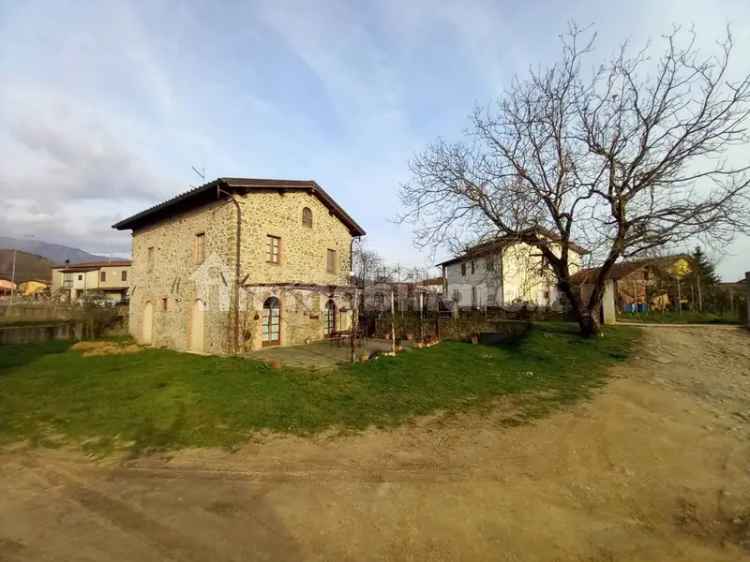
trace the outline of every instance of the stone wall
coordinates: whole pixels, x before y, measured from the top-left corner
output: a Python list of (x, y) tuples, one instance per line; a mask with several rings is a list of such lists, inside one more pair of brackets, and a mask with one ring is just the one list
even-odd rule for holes
[(245, 290), (246, 306), (242, 306), (241, 326), (243, 350), (248, 351), (262, 348), (261, 325), (263, 303), (270, 297), (277, 297), (281, 303), (280, 332), (281, 345), (297, 345), (324, 339), (326, 304), (331, 300), (335, 305), (335, 330), (339, 332), (351, 330), (352, 308), (351, 292), (343, 290), (329, 291), (323, 287), (311, 288), (272, 286), (247, 286)]
[(6, 323), (29, 322), (46, 322), (64, 320), (68, 320), (81, 317), (83, 312), (81, 308), (53, 303), (15, 303), (12, 305), (0, 305), (0, 325)]
[[(233, 335), (234, 287), (236, 255), (236, 207), (230, 200), (222, 200), (135, 231), (133, 237), (133, 264), (131, 268), (130, 333), (139, 341), (144, 342), (144, 320), (149, 303), (152, 317), (152, 345), (213, 353), (229, 352)], [(244, 348), (259, 349), (263, 301), (271, 295), (281, 299), (281, 345), (302, 343), (321, 338), (323, 334), (323, 312), (297, 312), (297, 297), (279, 284), (319, 285), (319, 289), (296, 289), (309, 308), (326, 300), (325, 287), (346, 285), (350, 270), (351, 236), (346, 226), (322, 204), (316, 196), (301, 192), (252, 192), (236, 198), (240, 204), (242, 218), (240, 276), (243, 286), (240, 299), (242, 344)], [(281, 238), (280, 264), (268, 263), (267, 235)], [(205, 259), (202, 264), (195, 264), (194, 245), (198, 233), (204, 233)], [(327, 249), (336, 250), (336, 266), (334, 274), (325, 270)], [(312, 210), (312, 227), (302, 225), (302, 211), (306, 206)], [(345, 295), (334, 294), (334, 301), (339, 309), (346, 308)], [(192, 327), (202, 324), (201, 337), (193, 338)], [(153, 248), (153, 267), (149, 270), (149, 248)], [(342, 318), (341, 329), (350, 324), (350, 319)]]
[(32, 324), (19, 326), (8, 326), (0, 325), (0, 345), (38, 343), (53, 340), (79, 340), (84, 338), (85, 327), (83, 321), (69, 321), (65, 322)]

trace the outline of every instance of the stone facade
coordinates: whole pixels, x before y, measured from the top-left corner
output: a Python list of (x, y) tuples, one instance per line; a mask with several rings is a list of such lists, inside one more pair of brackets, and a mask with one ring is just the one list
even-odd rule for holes
[[(233, 195), (240, 207), (241, 221), (240, 248), (240, 343), (243, 350), (257, 349), (263, 346), (262, 329), (264, 303), (272, 296), (280, 302), (280, 345), (294, 345), (325, 338), (327, 323), (335, 321), (335, 331), (350, 329), (353, 288), (346, 286), (350, 275), (352, 234), (347, 226), (314, 194), (303, 191), (265, 190)], [(224, 198), (195, 208), (175, 214), (134, 230), (130, 312), (130, 332), (138, 341), (172, 349), (210, 353), (231, 352), (234, 330), (234, 285), (235, 281), (237, 210), (231, 199)], [(269, 235), (278, 238), (278, 263), (269, 260)], [(302, 216), (304, 207), (312, 212), (312, 225), (303, 224)], [(329, 300), (335, 305), (335, 312), (326, 315)]]

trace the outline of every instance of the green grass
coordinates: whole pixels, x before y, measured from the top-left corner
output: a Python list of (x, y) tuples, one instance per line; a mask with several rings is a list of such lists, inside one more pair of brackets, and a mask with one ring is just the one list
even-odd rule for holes
[(271, 368), (257, 361), (228, 357), (206, 357), (161, 350), (148, 349), (136, 354), (84, 357), (64, 342), (0, 347), (0, 444), (28, 440), (33, 444), (51, 446), (70, 442), (103, 455), (115, 448), (128, 448), (132, 454), (191, 446), (238, 446), (259, 430), (306, 434), (332, 428), (344, 430), (395, 426), (423, 414), (491, 408), (496, 397), (513, 396), (515, 415), (507, 421), (516, 424), (587, 396), (606, 381), (607, 367), (626, 358), (638, 332), (635, 328), (608, 329), (604, 337), (586, 340), (579, 338), (570, 325), (554, 324), (535, 327), (525, 338), (503, 348), (449, 342), (327, 372)]
[(664, 312), (628, 313), (621, 313), (618, 317), (618, 321), (627, 322), (640, 322), (674, 324), (740, 324), (740, 319), (737, 313), (733, 314), (729, 312), (720, 313), (689, 311), (677, 312), (668, 311)]

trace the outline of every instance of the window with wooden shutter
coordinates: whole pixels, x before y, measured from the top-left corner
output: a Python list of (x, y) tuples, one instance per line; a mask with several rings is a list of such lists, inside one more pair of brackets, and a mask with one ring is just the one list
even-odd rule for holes
[(267, 260), (269, 263), (280, 264), (280, 237), (268, 235), (267, 238)]
[(329, 273), (336, 273), (336, 250), (329, 249), (327, 250), (326, 271)]
[(303, 226), (311, 228), (313, 224), (313, 218), (311, 209), (307, 207), (304, 207), (302, 213), (302, 222)]

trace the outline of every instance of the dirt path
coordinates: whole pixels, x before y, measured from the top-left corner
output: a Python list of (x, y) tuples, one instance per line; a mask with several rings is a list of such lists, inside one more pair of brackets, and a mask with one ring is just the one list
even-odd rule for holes
[(464, 416), (424, 420), (393, 432), (372, 431), (348, 437), (266, 438), (233, 454), (211, 450), (185, 451), (168, 458), (151, 458), (125, 463), (94, 464), (68, 452), (18, 450), (0, 455), (0, 561), (31, 560), (154, 560), (344, 560), (670, 561), (750, 561), (750, 335), (744, 331), (706, 328), (646, 329), (642, 349), (634, 360), (614, 371), (615, 379), (591, 402), (524, 427), (503, 428), (491, 417)]

